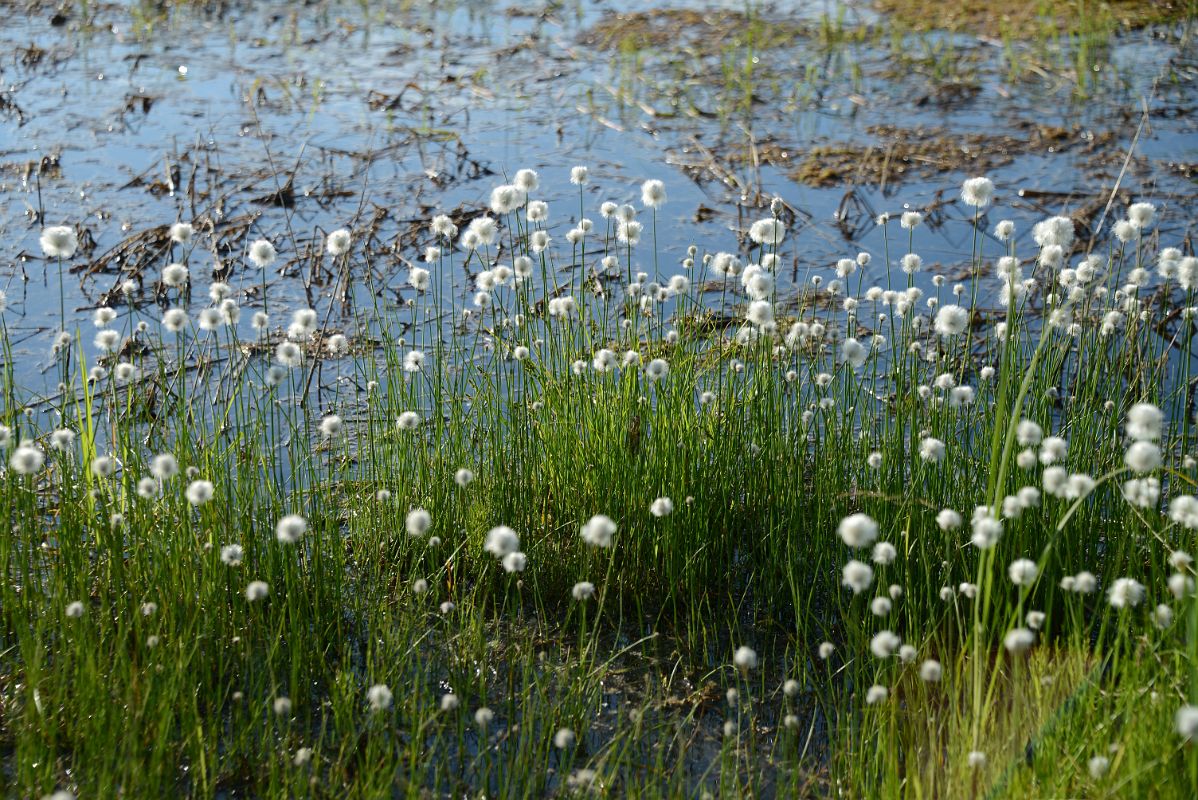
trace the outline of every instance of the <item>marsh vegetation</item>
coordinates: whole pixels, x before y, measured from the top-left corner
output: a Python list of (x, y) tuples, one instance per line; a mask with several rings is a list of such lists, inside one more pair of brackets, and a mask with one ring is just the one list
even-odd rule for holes
[(674, 797), (1192, 797), (1198, 787), (1198, 484), (1195, 301), (1192, 7), (1118, 3), (990, 17), (972, 6), (934, 26), (902, 4), (628, 6), (599, 4), (381, 3), (17, 3), (7, 29), (1, 114), (0, 427), (0, 787), (11, 797), (232, 797), (623, 796)]

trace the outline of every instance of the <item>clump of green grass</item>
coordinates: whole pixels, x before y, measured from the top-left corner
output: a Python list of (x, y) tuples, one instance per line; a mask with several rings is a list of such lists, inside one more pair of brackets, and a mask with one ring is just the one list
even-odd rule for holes
[[(359, 266), (374, 255), (351, 229), (314, 241), (335, 283), (313, 308), (287, 308), (267, 278), (298, 241), (249, 242), (239, 283), (202, 286), (189, 266), (205, 234), (177, 223), (156, 291), (172, 310), (159, 313), (132, 283), (89, 323), (60, 314), (55, 345), (63, 389), (42, 397), (3, 371), (5, 470), (0, 499), (10, 532), (0, 539), (0, 732), (6, 747), (5, 790), (35, 797), (63, 786), (84, 796), (388, 796), (438, 794), (793, 795), (802, 792), (884, 795), (1083, 794), (1186, 796), (1198, 780), (1192, 703), (1198, 700), (1193, 542), (1198, 520), (1189, 400), (1196, 258), (1154, 242), (1155, 208), (1136, 203), (1099, 247), (1083, 248), (1068, 217), (1047, 219), (1021, 240), (992, 206), (989, 180), (966, 181), (957, 216), (972, 231), (961, 283), (926, 277), (912, 243), (922, 215), (882, 216), (883, 253), (848, 255), (831, 268), (803, 262), (777, 203), (725, 250), (691, 247), (678, 265), (653, 245), (666, 187), (647, 181), (640, 208), (606, 203), (592, 222), (581, 168), (577, 213), (538, 202), (539, 177), (524, 169), (467, 219), (430, 219), (427, 250), (385, 278)], [(76, 248), (73, 229), (45, 230), (46, 265), (64, 281)], [(800, 265), (815, 291), (789, 296), (776, 277), (784, 260)]]

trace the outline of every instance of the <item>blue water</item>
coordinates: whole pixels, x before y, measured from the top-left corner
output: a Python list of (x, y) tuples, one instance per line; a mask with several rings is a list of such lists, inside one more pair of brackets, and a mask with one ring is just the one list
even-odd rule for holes
[[(355, 270), (369, 260), (392, 299), (428, 237), (412, 227), (438, 211), (482, 209), (492, 187), (525, 166), (538, 170), (558, 242), (579, 214), (577, 190), (567, 183), (569, 167), (585, 163), (592, 172), (582, 205), (596, 221), (601, 201), (636, 202), (645, 177), (665, 180), (670, 200), (657, 217), (661, 272), (672, 275), (692, 242), (710, 250), (737, 250), (740, 231), (764, 212), (741, 189), (760, 185), (763, 199), (778, 193), (801, 213), (784, 250), (791, 280), (830, 279), (836, 259), (871, 251), (873, 280), (884, 281), (883, 243), (872, 215), (947, 203), (914, 237), (925, 266), (920, 283), (967, 260), (974, 229), (967, 208), (952, 202), (965, 173), (955, 171), (886, 187), (807, 188), (775, 166), (729, 165), (742, 188), (697, 165), (751, 140), (800, 154), (822, 142), (873, 142), (872, 125), (1025, 136), (1029, 123), (1066, 127), (1076, 139), (1109, 133), (1114, 140), (1097, 164), (1081, 149), (1016, 155), (1011, 163), (988, 173), (998, 186), (998, 203), (984, 223), (1016, 219), (1024, 255), (1031, 255), (1030, 224), (1047, 214), (1069, 211), (1111, 191), (1145, 106), (1151, 113), (1121, 187), (1132, 197), (1161, 203), (1160, 243), (1177, 246), (1195, 215), (1193, 182), (1169, 165), (1198, 163), (1193, 107), (1197, 66), (1178, 29), (1130, 32), (1112, 42), (1092, 96), (1081, 100), (1060, 73), (1011, 80), (998, 44), (960, 35), (934, 34), (904, 39), (913, 62), (899, 65), (884, 39), (825, 48), (812, 36), (760, 53), (706, 47), (702, 36), (679, 30), (677, 41), (630, 56), (589, 46), (587, 31), (613, 14), (664, 8), (746, 8), (745, 3), (586, 1), (539, 5), (477, 2), (244, 3), (218, 14), (127, 1), (89, 9), (73, 4), (63, 24), (53, 25), (48, 6), (12, 17), (0, 33), (4, 98), (0, 129), (0, 286), (9, 296), (6, 315), (19, 382), (36, 390), (56, 383), (49, 347), (59, 323), (57, 265), (43, 261), (36, 239), (43, 224), (72, 224), (88, 231), (96, 247), (77, 253), (64, 291), (87, 347), (92, 333), (85, 314), (126, 277), (116, 268), (87, 275), (88, 264), (131, 235), (178, 220), (211, 222), (220, 231), (237, 219), (251, 220), (248, 236), (225, 240), (214, 255), (206, 236), (190, 258), (195, 298), (204, 298), (214, 260), (221, 260), (235, 289), (253, 289), (262, 279), (242, 258), (249, 240), (266, 235), (288, 260), (322, 244), (324, 231), (348, 225), (360, 231)], [(331, 281), (304, 286), (313, 266), (306, 260), (271, 278), (270, 299), (283, 307), (328, 307)], [(947, 49), (954, 69), (979, 89), (971, 101), (946, 105), (926, 100), (940, 83), (917, 55)], [(766, 20), (793, 22), (837, 13), (837, 3), (754, 3), (754, 13)], [(166, 253), (147, 267), (137, 318), (156, 320), (165, 304), (150, 291)], [(295, 203), (290, 209), (256, 203), (294, 172)], [(724, 76), (752, 59), (753, 104)], [(863, 4), (849, 5), (845, 22), (889, 25)], [(460, 309), (470, 292), (462, 272), (444, 278)], [(837, 214), (851, 189), (852, 224), (837, 227)], [(1034, 201), (1017, 196), (1022, 188), (1063, 193)], [(246, 296), (241, 325), (245, 337), (257, 298)], [(28, 175), (24, 165), (45, 158), (58, 166)], [(377, 227), (362, 250), (363, 224), (370, 219)], [(906, 241), (891, 247), (892, 264), (906, 249)], [(652, 266), (650, 249), (641, 247), (642, 266)]]

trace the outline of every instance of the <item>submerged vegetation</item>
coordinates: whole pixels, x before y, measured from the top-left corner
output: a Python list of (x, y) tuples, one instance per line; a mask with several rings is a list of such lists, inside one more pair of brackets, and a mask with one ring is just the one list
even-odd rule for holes
[[(875, 144), (818, 145), (809, 149), (789, 173), (797, 182), (814, 186), (833, 186), (846, 184), (887, 186), (918, 176), (926, 180), (950, 171), (992, 171), (1011, 163), (1018, 155), (1060, 153), (1076, 149), (1084, 153), (1091, 153), (1110, 145), (1111, 134), (1096, 137), (1091, 133), (1041, 125), (1031, 127), (1019, 135), (1000, 135), (977, 133), (950, 133), (943, 130), (897, 129), (892, 126), (879, 126), (866, 131), (877, 139)], [(774, 148), (765, 150), (762, 157), (771, 162), (786, 164), (788, 154)]]

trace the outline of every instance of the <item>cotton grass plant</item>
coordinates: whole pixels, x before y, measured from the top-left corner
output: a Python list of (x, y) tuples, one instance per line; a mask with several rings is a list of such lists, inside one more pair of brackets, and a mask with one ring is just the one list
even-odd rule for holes
[[(578, 167), (579, 208), (549, 207), (535, 172), (521, 169), (473, 214), (431, 217), (425, 242), (378, 277), (356, 266), (377, 256), (350, 227), (327, 233), (320, 256), (337, 264), (338, 294), (292, 310), (267, 292), (271, 267), (294, 256), (282, 242), (256, 238), (228, 284), (197, 292), (186, 265), (205, 235), (179, 222), (157, 289), (168, 303), (155, 319), (136, 287), (87, 321), (64, 319), (63, 390), (43, 397), (5, 377), (3, 506), (12, 531), (0, 541), (5, 788), (22, 795), (389, 796), (432, 794), (782, 795), (839, 791), (851, 796), (1187, 796), (1198, 783), (1198, 620), (1192, 559), (1198, 527), (1189, 354), (1198, 260), (1159, 238), (1154, 207), (1135, 203), (1114, 236), (1085, 245), (1072, 218), (1055, 216), (1020, 236), (987, 178), (966, 181), (958, 216), (972, 231), (966, 282), (927, 281), (913, 241), (920, 213), (880, 217), (883, 253), (850, 253), (833, 265), (804, 263), (781, 201), (723, 242), (694, 244), (678, 262), (654, 246), (669, 196), (659, 179), (643, 183), (640, 208), (608, 201), (592, 210), (590, 175)], [(47, 229), (46, 258), (70, 261), (69, 235)], [(776, 277), (795, 262), (807, 276), (797, 291)]]

